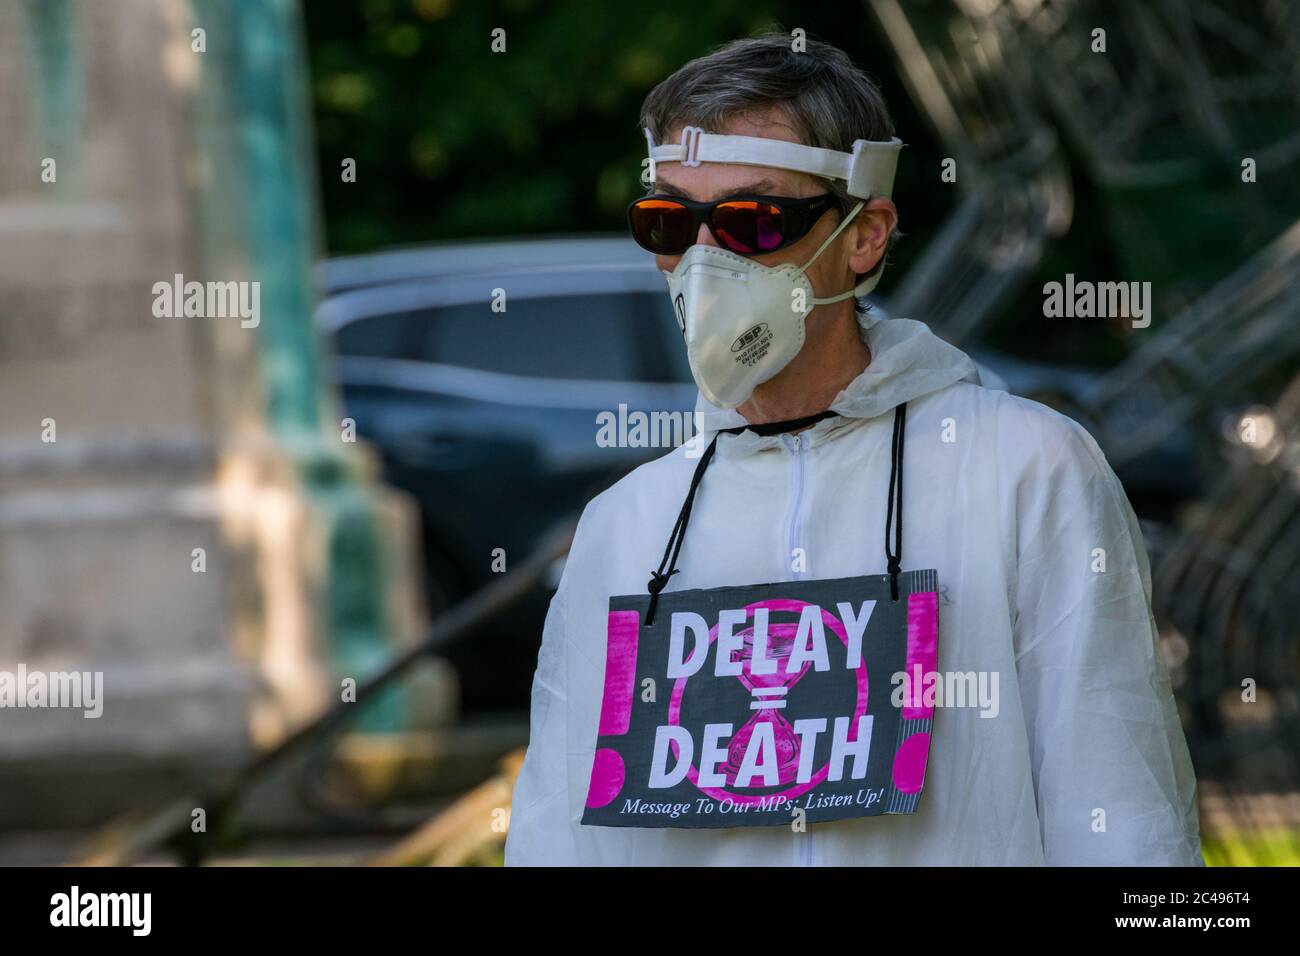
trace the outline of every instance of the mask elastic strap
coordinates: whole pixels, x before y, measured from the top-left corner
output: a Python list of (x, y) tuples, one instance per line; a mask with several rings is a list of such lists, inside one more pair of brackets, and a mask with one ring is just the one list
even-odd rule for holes
[(813, 263), (853, 220), (865, 204), (865, 201), (859, 201), (852, 211), (836, 228), (821, 245), (807, 262), (800, 268), (799, 272), (805, 272)]
[[(805, 264), (799, 269), (800, 273), (804, 273), (841, 233), (851, 222), (865, 205), (865, 201), (859, 201), (850, 213), (828, 237)], [(832, 304), (849, 298), (859, 294), (857, 286), (838, 296), (824, 298), (813, 298), (809, 301), (814, 305)]]

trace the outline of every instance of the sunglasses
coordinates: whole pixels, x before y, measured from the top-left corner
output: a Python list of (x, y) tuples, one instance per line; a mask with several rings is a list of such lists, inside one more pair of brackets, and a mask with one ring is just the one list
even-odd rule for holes
[(632, 237), (643, 248), (657, 255), (672, 256), (682, 254), (695, 243), (700, 224), (704, 224), (721, 247), (741, 255), (762, 255), (789, 246), (805, 236), (826, 211), (839, 207), (839, 200), (830, 193), (805, 199), (759, 196), (739, 196), (713, 202), (697, 202), (677, 197), (657, 195), (637, 199), (629, 206), (628, 215)]

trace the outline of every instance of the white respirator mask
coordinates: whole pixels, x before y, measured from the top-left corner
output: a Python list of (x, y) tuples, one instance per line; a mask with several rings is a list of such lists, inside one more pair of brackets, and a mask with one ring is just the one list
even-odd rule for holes
[(851, 154), (765, 138), (711, 135), (689, 126), (683, 132), (681, 145), (655, 147), (647, 129), (652, 174), (657, 162), (678, 162), (689, 166), (708, 161), (777, 167), (845, 181), (849, 194), (861, 200), (806, 263), (769, 266), (717, 246), (691, 245), (673, 272), (665, 272), (677, 320), (686, 343), (688, 363), (704, 399), (721, 408), (734, 408), (748, 399), (756, 387), (774, 377), (798, 354), (805, 341), (805, 320), (814, 307), (868, 294), (880, 280), (884, 259), (854, 288), (832, 297), (816, 298), (805, 271), (855, 218), (870, 197), (890, 197), (897, 159), (903, 144), (896, 138), (888, 142), (856, 141)]

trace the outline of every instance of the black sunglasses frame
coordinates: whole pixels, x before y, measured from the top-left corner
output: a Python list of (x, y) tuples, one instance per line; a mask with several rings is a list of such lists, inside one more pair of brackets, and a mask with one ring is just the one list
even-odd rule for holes
[[(670, 256), (683, 254), (694, 243), (700, 224), (705, 224), (720, 247), (737, 254), (751, 257), (768, 254), (785, 248), (804, 238), (822, 216), (833, 207), (845, 214), (840, 200), (834, 193), (826, 193), (815, 197), (799, 198), (750, 195), (735, 195), (708, 202), (696, 201), (673, 195), (657, 194), (639, 197), (630, 204), (627, 212), (630, 232), (638, 245), (655, 254)], [(718, 233), (712, 220), (714, 210), (721, 204), (745, 201), (764, 203), (780, 209), (782, 220), (782, 242), (770, 249), (747, 253), (732, 249)], [(656, 249), (642, 243), (638, 237), (632, 217), (638, 205), (648, 200), (677, 203), (692, 213), (693, 223), (690, 243), (675, 251)]]

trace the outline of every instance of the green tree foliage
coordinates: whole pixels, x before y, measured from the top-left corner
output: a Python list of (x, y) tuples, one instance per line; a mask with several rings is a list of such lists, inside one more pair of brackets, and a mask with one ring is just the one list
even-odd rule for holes
[[(841, 46), (881, 81), (909, 150), (907, 166), (939, 157), (896, 77), (892, 58), (860, 6), (830, 3), (813, 15), (799, 3), (770, 0), (667, 0), (647, 5), (587, 0), (494, 0), (362, 0), (358, 4), (305, 3), (329, 246), (331, 252), (356, 252), (401, 243), (525, 234), (622, 230), (625, 205), (640, 191), (638, 178), (645, 145), (636, 122), (641, 100), (650, 88), (686, 61), (729, 40), (771, 28), (799, 28)], [(940, 191), (915, 189), (902, 224), (912, 233), (939, 222), (950, 200)], [(349, 156), (357, 161), (357, 182), (341, 182), (341, 162)], [(506, 52), (492, 52), (492, 32), (504, 28)], [(920, 176), (900, 170), (900, 192)]]

